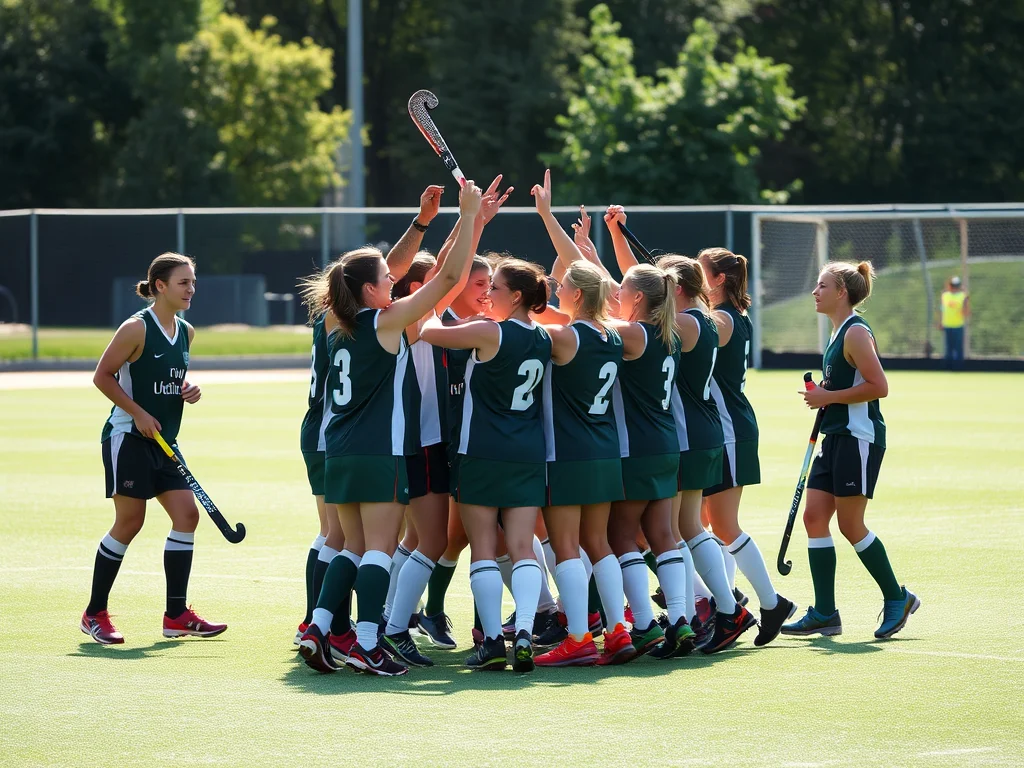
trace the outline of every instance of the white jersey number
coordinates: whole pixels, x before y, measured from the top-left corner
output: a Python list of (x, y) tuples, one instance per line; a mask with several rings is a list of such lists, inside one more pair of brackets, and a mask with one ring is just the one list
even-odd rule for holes
[(714, 367), (716, 363), (718, 351), (718, 347), (715, 347), (712, 354), (711, 365), (708, 378), (703, 391), (703, 398), (706, 402), (710, 398), (711, 394), (710, 387), (713, 375)]
[(511, 407), (512, 411), (525, 411), (533, 405), (534, 401), (533, 391), (540, 381), (543, 375), (544, 367), (540, 361), (535, 359), (528, 359), (523, 362), (518, 370), (518, 375), (526, 377), (526, 381), (514, 389)]
[(311, 374), (310, 397), (312, 399), (317, 399), (317, 386), (316, 363), (316, 344), (313, 343), (311, 355)]
[(614, 382), (617, 372), (617, 364), (613, 362), (608, 362), (599, 370), (598, 379), (605, 382), (597, 394), (589, 410), (589, 414), (596, 415), (604, 415), (607, 411), (609, 406), (609, 402), (606, 398), (608, 393)]
[(665, 396), (661, 403), (663, 410), (668, 410), (670, 406), (672, 391), (674, 384), (676, 365), (673, 357), (670, 356), (665, 358), (662, 367), (662, 371), (666, 373), (666, 377), (664, 386)]
[(751, 343), (748, 339), (745, 343), (743, 362), (743, 373), (740, 384), (739, 390), (742, 394), (745, 390), (750, 350)]
[(350, 377), (351, 355), (348, 349), (340, 349), (335, 353), (333, 364), (339, 370), (339, 387), (332, 391), (332, 396), (334, 404), (338, 406), (342, 406), (346, 405), (351, 401), (352, 393), (352, 383)]

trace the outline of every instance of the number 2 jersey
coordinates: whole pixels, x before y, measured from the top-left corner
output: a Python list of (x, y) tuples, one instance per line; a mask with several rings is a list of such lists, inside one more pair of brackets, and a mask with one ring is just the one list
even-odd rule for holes
[(467, 456), (496, 461), (544, 463), (546, 459), (540, 392), (534, 392), (542, 379), (551, 356), (551, 338), (539, 324), (510, 319), (498, 323), (499, 347), (495, 357), (484, 362), (479, 361), (476, 351), (471, 354), (466, 368), (458, 453)]

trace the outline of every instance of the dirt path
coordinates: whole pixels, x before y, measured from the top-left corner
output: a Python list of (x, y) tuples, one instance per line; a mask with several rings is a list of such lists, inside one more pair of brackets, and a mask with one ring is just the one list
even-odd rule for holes
[[(64, 372), (10, 372), (0, 373), (0, 390), (74, 388), (92, 386), (92, 371), (66, 371)], [(308, 369), (280, 369), (276, 370), (248, 370), (198, 371), (188, 379), (200, 385), (219, 383), (264, 383), (308, 381), (310, 374)]]

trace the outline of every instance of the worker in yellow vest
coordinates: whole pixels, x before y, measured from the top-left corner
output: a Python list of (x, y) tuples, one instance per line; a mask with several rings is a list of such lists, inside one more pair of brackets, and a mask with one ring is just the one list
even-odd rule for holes
[(941, 295), (940, 318), (940, 327), (943, 331), (945, 336), (945, 359), (950, 370), (957, 370), (963, 368), (964, 352), (964, 338), (966, 321), (970, 314), (968, 303), (968, 295), (962, 288), (960, 276), (952, 276), (948, 282), (945, 290)]

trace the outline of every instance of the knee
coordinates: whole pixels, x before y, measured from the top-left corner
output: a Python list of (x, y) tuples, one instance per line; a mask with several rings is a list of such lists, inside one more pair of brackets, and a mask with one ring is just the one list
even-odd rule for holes
[(823, 527), (827, 529), (831, 517), (823, 511), (810, 506), (805, 508), (803, 515), (803, 521), (806, 531), (810, 534), (819, 532)]
[(139, 534), (143, 526), (144, 520), (144, 516), (138, 516), (116, 521), (111, 530), (111, 535), (114, 539), (123, 544), (128, 544)]
[(419, 543), (417, 549), (424, 555), (435, 562), (445, 553), (448, 546), (448, 541), (446, 532), (442, 530), (426, 532), (419, 537)]
[(193, 532), (197, 529), (199, 522), (199, 514), (198, 509), (194, 503), (177, 511), (172, 521), (173, 528), (184, 533), (189, 532)]
[(555, 555), (556, 561), (560, 563), (564, 561), (574, 559), (579, 557), (579, 544), (571, 540), (571, 537), (566, 537), (559, 539), (551, 539), (551, 544)]
[(838, 522), (838, 526), (842, 535), (850, 544), (854, 545), (860, 542), (867, 534), (867, 528), (863, 523), (856, 521), (851, 521), (840, 518)]

